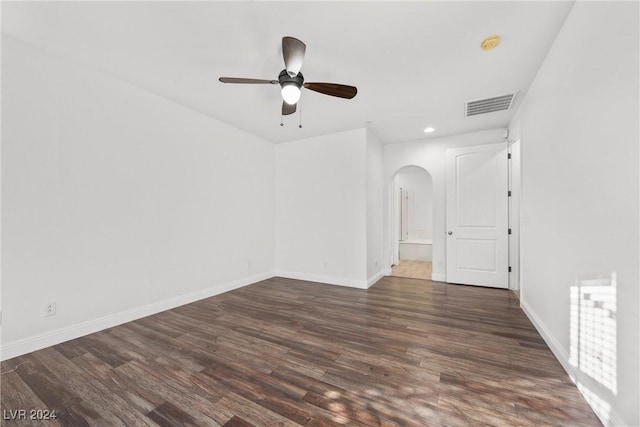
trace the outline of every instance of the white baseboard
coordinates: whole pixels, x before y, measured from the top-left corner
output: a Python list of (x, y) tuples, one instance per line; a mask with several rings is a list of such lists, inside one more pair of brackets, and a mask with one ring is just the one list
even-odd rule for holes
[(568, 360), (569, 360), (569, 356), (558, 341), (549, 331), (544, 323), (524, 299), (520, 299), (521, 307), (524, 312), (550, 348), (552, 352), (559, 361), (565, 370), (571, 375), (570, 370), (572, 370)]
[(367, 280), (367, 289), (369, 288), (379, 280), (383, 277), (391, 274), (391, 270), (389, 269), (385, 269), (380, 271), (372, 276)]
[(613, 426), (624, 426), (629, 424), (624, 422), (612, 407), (608, 413), (602, 413), (601, 405), (591, 405), (590, 397), (582, 392), (581, 387), (591, 381), (580, 370), (572, 366), (569, 362), (569, 356), (560, 343), (553, 335), (542, 320), (521, 295), (520, 303), (523, 311), (537, 330), (571, 379), (576, 385), (601, 421), (606, 427)]
[(321, 283), (362, 289), (366, 289), (369, 287), (366, 280), (361, 280), (319, 275), (305, 273), (286, 271), (276, 271), (275, 276), (287, 278)]
[(4, 344), (0, 347), (0, 360), (5, 360), (48, 347), (138, 319), (206, 298), (213, 296), (273, 277), (274, 272), (268, 272), (236, 280), (232, 282), (218, 285), (142, 306), (62, 328), (11, 342)]
[(431, 278), (432, 281), (445, 282), (446, 282), (446, 274), (440, 274), (432, 273)]

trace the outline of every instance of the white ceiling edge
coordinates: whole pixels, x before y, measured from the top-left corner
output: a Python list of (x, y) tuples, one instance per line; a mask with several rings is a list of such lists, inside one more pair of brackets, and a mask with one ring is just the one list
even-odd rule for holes
[[(305, 17), (301, 22), (284, 20), (281, 9), (273, 8), (269, 2), (17, 2), (3, 3), (2, 32), (42, 50), (67, 58), (213, 119), (275, 144), (361, 128), (372, 130), (385, 145), (463, 134), (508, 126), (569, 13), (574, 2), (478, 1), (464, 2), (342, 2), (327, 10), (325, 1), (288, 2), (285, 15)], [(279, 88), (250, 88), (219, 83), (216, 78), (223, 75), (272, 79), (283, 65), (279, 45), (281, 35), (299, 36), (308, 46), (303, 72), (309, 80), (355, 84), (360, 91), (354, 100), (347, 101), (305, 91), (301, 104), (303, 129), (298, 129), (298, 115), (285, 117), (285, 126), (281, 129)], [(518, 92), (514, 106), (505, 111), (464, 119), (464, 101), (497, 95), (508, 92)], [(482, 52), (478, 45), (482, 38), (495, 31), (501, 33), (504, 42), (494, 51)], [(344, 22), (350, 22), (343, 32), (326, 31)], [(428, 135), (421, 130), (432, 125), (437, 131)]]

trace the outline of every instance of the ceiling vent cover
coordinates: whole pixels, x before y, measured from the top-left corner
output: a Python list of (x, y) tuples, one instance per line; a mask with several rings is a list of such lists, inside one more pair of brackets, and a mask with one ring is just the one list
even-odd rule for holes
[(471, 101), (467, 101), (465, 104), (465, 113), (466, 117), (499, 111), (508, 110), (513, 103), (516, 93), (516, 92), (504, 95), (483, 99)]

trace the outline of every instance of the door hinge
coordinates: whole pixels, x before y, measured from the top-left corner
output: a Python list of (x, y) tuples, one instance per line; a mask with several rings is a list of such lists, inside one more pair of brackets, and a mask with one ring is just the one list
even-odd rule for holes
[(512, 268), (510, 265), (508, 268), (508, 272), (512, 272)]
[(509, 227), (508, 232), (509, 235), (512, 234), (512, 229), (510, 228)]
[(508, 153), (507, 158), (510, 159), (512, 158), (511, 153)]
[(510, 189), (508, 192), (508, 197), (511, 197), (512, 196), (512, 192)]

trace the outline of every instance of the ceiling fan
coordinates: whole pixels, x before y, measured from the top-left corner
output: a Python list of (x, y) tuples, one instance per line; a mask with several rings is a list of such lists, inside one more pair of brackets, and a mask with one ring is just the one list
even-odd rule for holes
[(220, 77), (219, 81), (226, 83), (255, 84), (279, 84), (281, 87), (281, 93), (283, 98), (282, 109), (282, 115), (286, 115), (293, 114), (296, 110), (296, 106), (301, 94), (301, 87), (327, 95), (343, 98), (351, 99), (357, 95), (357, 87), (333, 83), (315, 82), (305, 82), (304, 77), (300, 71), (303, 63), (306, 49), (306, 45), (301, 41), (293, 37), (282, 37), (282, 46), (285, 68), (280, 73), (277, 80), (228, 77)]

